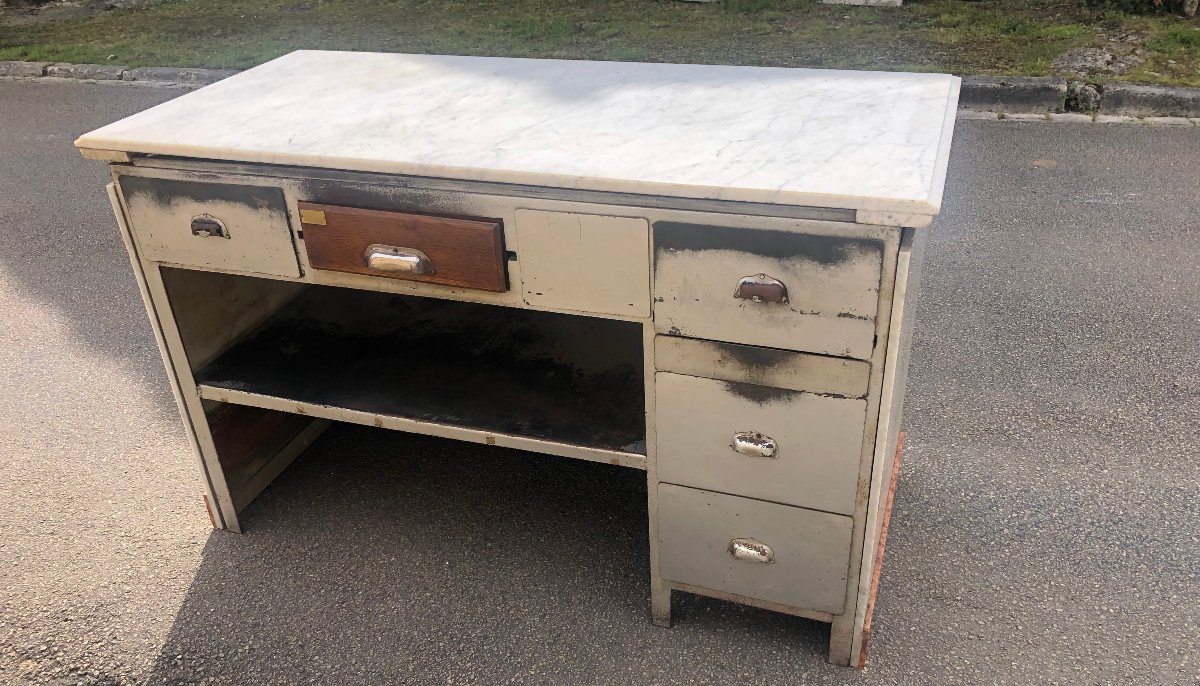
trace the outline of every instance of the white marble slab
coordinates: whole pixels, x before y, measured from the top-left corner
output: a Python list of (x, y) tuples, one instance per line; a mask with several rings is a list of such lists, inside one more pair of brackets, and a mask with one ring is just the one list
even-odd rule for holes
[(684, 197), (857, 209), (929, 217), (939, 210), (960, 79), (949, 75), (339, 52), (298, 51), (84, 135), (75, 142), (80, 148), (192, 157)]

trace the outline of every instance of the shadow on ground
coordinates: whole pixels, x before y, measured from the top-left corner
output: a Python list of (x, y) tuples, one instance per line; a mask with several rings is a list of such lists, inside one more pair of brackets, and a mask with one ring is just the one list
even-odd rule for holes
[[(531, 678), (562, 683), (585, 683), (626, 671), (630, 680), (668, 681), (676, 666), (709, 663), (707, 671), (729, 683), (793, 673), (798, 663), (824, 668), (827, 625), (676, 593), (676, 628), (667, 631), (650, 625), (644, 475), (641, 471), (348, 425), (335, 425), (244, 513), (245, 535), (214, 532), (149, 681), (155, 683), (199, 682), (210, 676), (226, 682), (452, 683), (460, 680), (496, 683)], [(754, 632), (754, 645), (733, 651), (732, 634)], [(657, 663), (647, 652), (663, 652)]]
[(80, 134), (183, 93), (179, 89), (147, 88), (95, 84), (68, 90), (46, 82), (6, 82), (0, 108), (0, 231), (5, 245), (0, 251), (0, 275), (20, 292), (46, 304), (74, 329), (74, 340), (108, 359), (115, 360), (165, 399), (164, 411), (173, 413), (157, 350), (104, 187), (110, 182), (105, 163), (83, 159), (72, 143)]

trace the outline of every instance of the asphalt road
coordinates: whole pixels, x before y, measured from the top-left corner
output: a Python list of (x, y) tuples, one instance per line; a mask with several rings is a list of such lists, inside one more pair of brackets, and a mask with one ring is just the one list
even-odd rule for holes
[(1200, 682), (1200, 401), (1200, 224), (1200, 130), (1132, 126), (964, 121), (957, 128), (944, 213), (931, 228), (905, 420), (909, 449), (899, 485), (867, 672), (832, 667), (823, 662), (828, 629), (823, 624), (684, 595), (676, 599), (676, 628), (658, 629), (649, 624), (643, 478), (632, 470), (350, 426), (333, 427), (249, 508), (243, 536), (210, 530), (200, 502), (199, 481), (107, 202), (103, 164), (81, 160), (70, 144), (76, 135), (172, 96), (176, 92), (129, 86), (0, 82), (0, 680), (11, 683), (458, 684), (1195, 684)]

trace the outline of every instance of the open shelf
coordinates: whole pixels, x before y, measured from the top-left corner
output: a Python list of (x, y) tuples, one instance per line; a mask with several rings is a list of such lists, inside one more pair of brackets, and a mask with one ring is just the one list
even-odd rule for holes
[[(645, 454), (644, 384), (641, 325), (630, 322), (323, 286), (307, 286), (293, 300), (194, 374), (203, 398), (388, 427), (579, 456), (590, 449), (614, 454), (610, 461), (638, 466), (645, 460), (620, 460), (619, 456)], [(562, 450), (545, 450), (544, 442), (565, 445)]]

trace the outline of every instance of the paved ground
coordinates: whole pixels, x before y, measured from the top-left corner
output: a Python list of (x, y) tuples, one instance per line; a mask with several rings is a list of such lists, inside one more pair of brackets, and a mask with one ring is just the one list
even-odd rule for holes
[(249, 509), (244, 536), (210, 531), (200, 505), (197, 477), (103, 192), (104, 167), (80, 159), (70, 146), (74, 135), (174, 95), (172, 91), (124, 86), (0, 82), (0, 589), (0, 680), (16, 684), (216, 683), (905, 684), (1194, 684), (1200, 681), (1200, 485), (1200, 295), (1196, 247), (1200, 242), (1200, 134), (1195, 129), (968, 121), (958, 127), (945, 212), (933, 227), (905, 421), (910, 447), (897, 498), (868, 671), (860, 673), (824, 664), (826, 626), (696, 597), (676, 600), (677, 628), (658, 630), (648, 623), (642, 480), (635, 471), (354, 427), (333, 428)]

